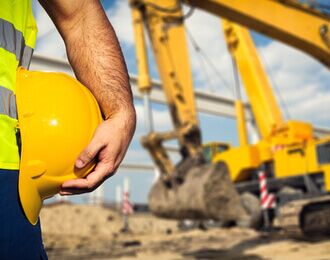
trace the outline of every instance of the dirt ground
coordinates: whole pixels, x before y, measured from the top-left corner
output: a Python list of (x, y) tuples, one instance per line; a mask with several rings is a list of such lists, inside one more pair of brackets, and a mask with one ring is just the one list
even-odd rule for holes
[(212, 259), (235, 260), (264, 260), (268, 259), (277, 260), (301, 259), (330, 260), (330, 240), (311, 241), (290, 239), (285, 237), (281, 233), (267, 234), (259, 233), (253, 230), (240, 228), (213, 228), (206, 231), (200, 230), (180, 231), (177, 226), (177, 222), (156, 218), (148, 214), (135, 214), (130, 217), (129, 222), (131, 231), (127, 233), (120, 232), (123, 225), (122, 217), (114, 211), (100, 206), (82, 205), (59, 204), (45, 207), (41, 214), (41, 221), (45, 246), (50, 260), (55, 259), (148, 259)]

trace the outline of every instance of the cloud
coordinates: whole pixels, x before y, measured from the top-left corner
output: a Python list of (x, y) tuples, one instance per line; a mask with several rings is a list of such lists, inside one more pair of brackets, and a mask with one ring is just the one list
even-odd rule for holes
[[(190, 33), (206, 55), (212, 64), (217, 68), (215, 72), (209, 63), (194, 51), (188, 36), (187, 39), (188, 47), (190, 51), (191, 65), (196, 88), (199, 88), (211, 92), (216, 92), (222, 95), (231, 97), (231, 92), (229, 84), (232, 80), (231, 61), (226, 49), (219, 19), (218, 18), (203, 11), (195, 10), (193, 15), (185, 21)], [(134, 45), (134, 39), (131, 15), (131, 11), (127, 0), (120, 1), (117, 1), (114, 6), (110, 7), (106, 12), (112, 24), (121, 43), (124, 48), (132, 48)], [(131, 55), (125, 55), (127, 59), (135, 59), (135, 57)], [(224, 86), (223, 82), (222, 77), (227, 82), (227, 86)], [(149, 56), (153, 56), (150, 47), (149, 49)], [(153, 59), (151, 59), (151, 68), (153, 71)], [(149, 46), (148, 37), (146, 37), (148, 46)], [(210, 43), (217, 43), (212, 45), (210, 49)], [(187, 6), (184, 12), (187, 12)]]
[(138, 149), (129, 149), (125, 157), (124, 163), (129, 163), (146, 164), (151, 165), (151, 159), (149, 154), (148, 154), (147, 150), (143, 149), (144, 150)]
[[(169, 113), (170, 112), (166, 109), (158, 110), (160, 109), (153, 109), (152, 112), (153, 125), (155, 130), (158, 131), (165, 131), (172, 130), (173, 128), (172, 122)], [(146, 120), (145, 116), (144, 107), (141, 105), (136, 105), (135, 107), (137, 115), (137, 125), (136, 136), (140, 136), (145, 134), (146, 133), (145, 124), (145, 120)]]
[[(189, 46), (193, 75), (196, 88), (199, 88), (210, 92), (219, 94), (223, 96), (232, 97), (233, 77), (232, 67), (230, 55), (228, 53), (222, 30), (222, 26), (219, 18), (206, 12), (199, 10), (195, 10), (192, 16), (188, 18), (185, 22), (186, 27), (188, 31), (187, 35), (187, 39)], [(196, 52), (192, 45), (192, 41), (195, 41), (202, 52)]]
[(48, 15), (38, 2), (34, 0), (33, 5), (35, 19), (37, 23), (38, 27), (38, 36), (36, 45), (35, 52), (46, 55), (61, 58), (66, 58), (66, 52), (64, 43), (61, 37), (52, 21)]
[(116, 34), (121, 43), (127, 44), (130, 45), (134, 45), (134, 39), (132, 23), (131, 12), (128, 1), (126, 0), (121, 0), (115, 2), (114, 6), (111, 6), (107, 11), (106, 9), (106, 13), (112, 24), (116, 32)]
[[(292, 119), (308, 121), (314, 124), (330, 127), (330, 109), (330, 88), (327, 86), (330, 81), (330, 76), (329, 69), (324, 66), (314, 59), (306, 54), (289, 46), (273, 40), (268, 45), (259, 47), (260, 60), (266, 65), (265, 67), (275, 95), (283, 111), (285, 110), (284, 106), (288, 107)], [(203, 70), (202, 58), (197, 56), (190, 43), (190, 55), (196, 88), (232, 98), (233, 74), (230, 57), (228, 53), (219, 18), (197, 9), (192, 16), (186, 20), (186, 25), (196, 41), (210, 61), (218, 68), (215, 72), (209, 65), (207, 68), (209, 81)], [(283, 96), (284, 103), (283, 103), (279, 95)], [(226, 87), (222, 79), (228, 83)], [(280, 94), (276, 90), (275, 86), (280, 90)]]
[[(38, 25), (38, 36), (36, 48), (36, 52), (47, 55), (59, 57), (66, 58), (65, 46), (63, 41), (55, 26), (52, 21), (48, 15), (38, 2), (37, 0), (33, 0), (33, 4), (34, 14), (36, 21)], [(121, 43), (131, 45), (133, 46), (134, 42), (132, 24), (129, 5), (127, 0), (121, 0), (123, 1), (118, 1), (110, 8), (106, 12), (116, 32), (117, 36)]]
[[(287, 106), (292, 119), (308, 121), (318, 125), (326, 126), (330, 127), (330, 113), (326, 113), (330, 108), (330, 91), (327, 85), (330, 80), (330, 75), (329, 70), (314, 59), (298, 50), (276, 41), (270, 41), (269, 45), (259, 47), (260, 60), (267, 64), (267, 74), (272, 84), (274, 93), (283, 112)], [(210, 61), (217, 67), (217, 71), (212, 70), (211, 66), (207, 66), (209, 81), (203, 71), (203, 65), (200, 57), (198, 57), (190, 44), (190, 49), (193, 73), (195, 81), (196, 88), (232, 98), (232, 88), (234, 84), (231, 62), (227, 49), (219, 18), (202, 11), (195, 11), (193, 15), (185, 21), (188, 29), (194, 37), (196, 41)], [(280, 94), (285, 102), (283, 103), (274, 85), (280, 90)], [(226, 82), (227, 86), (224, 85), (223, 80), (219, 78), (219, 73)]]
[[(318, 125), (330, 126), (330, 113), (326, 112), (330, 110), (330, 91), (328, 87), (330, 80), (330, 74), (328, 69), (311, 57), (295, 49), (281, 43), (273, 41), (269, 45), (259, 48), (261, 55), (263, 61), (274, 89), (274, 84), (279, 89), (282, 97), (289, 110), (292, 119), (297, 119), (311, 122)], [(278, 101), (280, 101), (279, 93), (274, 90)]]

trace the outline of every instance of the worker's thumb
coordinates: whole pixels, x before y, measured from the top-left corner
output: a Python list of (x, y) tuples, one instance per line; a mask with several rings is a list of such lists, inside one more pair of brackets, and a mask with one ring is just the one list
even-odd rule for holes
[(97, 140), (92, 140), (89, 145), (85, 148), (85, 150), (81, 153), (76, 161), (75, 166), (78, 168), (82, 168), (90, 162), (92, 161), (99, 151), (103, 146), (102, 142), (96, 141)]

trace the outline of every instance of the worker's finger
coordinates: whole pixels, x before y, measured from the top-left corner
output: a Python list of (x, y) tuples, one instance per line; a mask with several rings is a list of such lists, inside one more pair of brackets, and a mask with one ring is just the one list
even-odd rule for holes
[[(62, 188), (61, 189), (59, 193), (61, 195), (74, 195), (78, 194), (91, 192), (96, 189), (99, 185), (94, 186), (96, 187), (91, 188), (90, 189), (88, 184), (79, 183), (81, 184), (74, 184), (73, 187), (74, 185), (73, 189), (70, 185), (70, 187)], [(77, 179), (77, 181), (81, 180), (82, 179)], [(77, 187), (81, 187), (82, 188), (79, 188)]]
[(109, 166), (105, 164), (99, 164), (95, 171), (86, 176), (86, 178), (77, 179), (66, 181), (66, 182), (62, 184), (60, 192), (61, 195), (70, 195), (75, 194), (84, 193), (92, 191), (98, 187), (104, 180), (113, 175), (113, 172), (110, 172), (111, 168), (109, 168)]
[(104, 173), (100, 171), (95, 171), (91, 173), (85, 178), (75, 179), (64, 182), (61, 187), (62, 190), (67, 188), (76, 189), (88, 189), (92, 190), (97, 184), (102, 182), (104, 178)]
[(90, 192), (90, 190), (86, 189), (68, 189), (64, 191), (60, 191), (60, 193), (58, 193), (62, 196), (65, 196), (76, 195)]
[(95, 136), (90, 143), (79, 156), (77, 160), (76, 161), (75, 166), (78, 168), (82, 168), (92, 161), (99, 151), (105, 146), (104, 142), (100, 141), (99, 138), (95, 138)]

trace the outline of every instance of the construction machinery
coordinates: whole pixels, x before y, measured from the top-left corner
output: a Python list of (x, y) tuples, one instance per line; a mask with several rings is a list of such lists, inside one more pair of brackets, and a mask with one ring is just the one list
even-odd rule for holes
[[(248, 192), (255, 195), (259, 195), (259, 184), (257, 180), (257, 173), (261, 165), (267, 174), (269, 191), (277, 194), (279, 206), (281, 225), (296, 234), (307, 228), (312, 223), (323, 214), (323, 220), (325, 219), (329, 210), (324, 206), (330, 199), (327, 195), (329, 178), (329, 161), (323, 159), (327, 157), (328, 151), (319, 149), (329, 144), (329, 137), (319, 138), (314, 136), (312, 124), (291, 120), (284, 120), (258, 56), (251, 37), (247, 29), (228, 21), (224, 21), (223, 26), (228, 48), (233, 58), (234, 63), (240, 73), (247, 96), (254, 116), (254, 120), (259, 131), (260, 141), (253, 145), (247, 144), (246, 131), (242, 124), (245, 120), (243, 110), (243, 105), (240, 99), (236, 100), (238, 129), (240, 140), (239, 146), (213, 156), (213, 162), (223, 161), (227, 163), (232, 180), (238, 184), (236, 186), (240, 192)], [(320, 207), (318, 203), (322, 205), (321, 210), (305, 211), (309, 207)], [(329, 232), (329, 228), (322, 230)], [(237, 161), (242, 162), (237, 166)]]
[[(184, 20), (190, 13), (183, 15), (180, 1), (171, 0), (155, 1), (145, 1), (137, 0), (131, 2), (136, 42), (140, 89), (145, 95), (146, 105), (150, 105), (148, 99), (151, 84), (148, 69), (146, 47), (144, 37), (144, 24), (146, 25), (175, 128), (173, 132), (155, 133), (149, 124), (149, 134), (141, 140), (161, 172), (161, 180), (155, 184), (150, 194), (150, 209), (160, 216), (176, 218), (208, 218), (232, 220), (238, 223), (257, 223), (260, 214), (251, 214), (251, 210), (242, 204), (237, 193), (255, 195), (259, 193), (257, 173), (262, 167), (267, 173), (271, 191), (282, 194), (279, 202), (283, 209), (292, 207), (292, 203), (299, 204), (293, 213), (287, 214), (284, 210), (282, 223), (292, 229), (305, 231), (309, 223), (314, 220), (313, 216), (321, 217), (327, 210), (328, 202), (327, 193), (330, 189), (330, 160), (329, 156), (330, 138), (315, 139), (311, 124), (295, 121), (284, 122), (247, 30), (229, 22), (225, 22), (225, 35), (234, 63), (241, 75), (244, 85), (261, 138), (257, 144), (251, 146), (247, 140), (243, 104), (238, 94), (236, 104), (238, 130), (240, 143), (239, 147), (229, 147), (222, 143), (218, 144), (219, 152), (213, 153), (212, 160), (213, 164), (208, 164), (203, 155), (203, 150), (194, 101), (192, 81), (185, 35)], [(327, 15), (291, 0), (280, 1), (270, 0), (235, 1), (231, 0), (188, 0), (183, 2), (193, 7), (197, 7), (253, 29), (297, 48), (311, 55), (327, 66), (330, 65), (330, 50), (328, 29), (330, 24)], [(171, 161), (162, 142), (176, 138), (179, 143), (182, 160), (175, 166)], [(280, 192), (284, 186), (295, 188), (293, 193)], [(206, 149), (214, 151), (216, 144)]]

